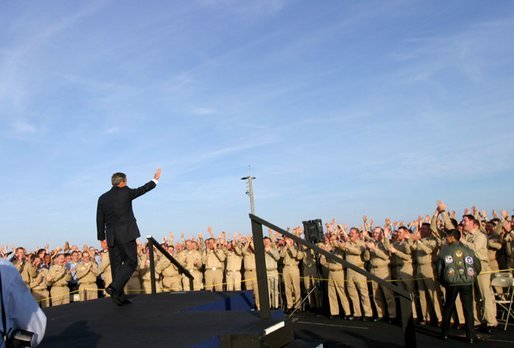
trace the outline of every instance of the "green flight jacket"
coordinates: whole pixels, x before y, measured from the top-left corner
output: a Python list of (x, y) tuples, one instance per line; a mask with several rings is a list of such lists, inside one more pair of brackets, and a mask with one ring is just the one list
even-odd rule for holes
[(472, 285), (478, 275), (481, 271), (481, 266), (480, 262), (473, 251), (459, 242), (441, 247), (439, 258), (437, 265), (438, 278), (442, 285), (449, 286)]

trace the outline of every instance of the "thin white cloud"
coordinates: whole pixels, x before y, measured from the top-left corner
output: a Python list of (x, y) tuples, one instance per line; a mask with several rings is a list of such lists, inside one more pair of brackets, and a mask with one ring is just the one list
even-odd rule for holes
[(102, 7), (104, 3), (98, 2), (92, 2), (89, 6), (78, 11), (72, 15), (61, 17), (64, 19), (44, 19), (42, 24), (38, 14), (33, 14), (34, 18), (23, 18), (11, 25), (15, 28), (18, 27), (18, 31), (27, 33), (15, 40), (16, 45), (12, 47), (5, 47), (0, 56), (0, 75), (2, 78), (0, 84), (0, 118), (9, 107), (15, 111), (23, 110), (26, 98), (30, 96), (31, 87), (29, 82), (31, 78), (25, 71), (27, 66), (31, 66), (32, 62), (37, 61), (37, 50), (43, 47), (57, 35), (68, 29), (85, 17), (90, 16)]
[(37, 132), (38, 131), (37, 126), (27, 121), (21, 120), (20, 120), (13, 123), (12, 128), (15, 133), (24, 135), (29, 134), (33, 134)]
[(103, 134), (107, 135), (116, 134), (114, 133), (119, 133), (121, 129), (119, 128), (121, 127), (113, 126), (115, 127), (111, 127), (105, 130), (104, 130)]
[(199, 4), (206, 7), (210, 7), (221, 8), (231, 13), (235, 13), (235, 14), (248, 17), (274, 16), (280, 13), (286, 6), (292, 2), (291, 0), (247, 0), (243, 1), (237, 0), (198, 0)]
[(192, 114), (203, 116), (208, 115), (212, 115), (217, 113), (217, 110), (213, 108), (199, 107), (195, 108), (194, 107), (191, 111)]

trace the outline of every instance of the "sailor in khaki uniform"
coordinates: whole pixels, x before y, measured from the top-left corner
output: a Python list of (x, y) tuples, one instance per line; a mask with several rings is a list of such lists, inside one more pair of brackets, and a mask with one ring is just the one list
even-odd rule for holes
[[(150, 265), (150, 261), (149, 248), (147, 247), (144, 254), (141, 256), (140, 263), (140, 267), (139, 272), (141, 281), (143, 288), (144, 294), (151, 294), (152, 285), (151, 278)], [(161, 271), (157, 252), (154, 252), (154, 258), (155, 272), (154, 270), (156, 285), (156, 292), (159, 293), (162, 291), (160, 279)]]
[(98, 288), (96, 284), (97, 277), (98, 273), (98, 267), (96, 263), (91, 260), (91, 257), (88, 251), (84, 251), (82, 254), (82, 259), (77, 266), (76, 277), (78, 281), (79, 287), (79, 295), (80, 301), (90, 300), (98, 298)]
[[(412, 242), (410, 239), (410, 230), (404, 226), (399, 226), (396, 239), (390, 244), (389, 250), (392, 255), (393, 261), (396, 266), (396, 275), (400, 285), (411, 294), (415, 295), (415, 286), (413, 273), (414, 271), (412, 263), (412, 252), (411, 248)], [(415, 319), (417, 317), (416, 312), (415, 300), (412, 303), (412, 312)]]
[(242, 259), (242, 250), (241, 246), (239, 242), (232, 241), (227, 244), (228, 245), (224, 248), (224, 252), (226, 256), (226, 266), (225, 270), (226, 286), (226, 291), (241, 291), (241, 282), (242, 278), (241, 273)]
[[(101, 259), (99, 269), (99, 275), (103, 278), (104, 284), (104, 288), (106, 288), (111, 284), (112, 280), (112, 275), (108, 249), (106, 249), (102, 251), (100, 255)], [(104, 289), (104, 293), (106, 297), (110, 296)]]
[[(182, 291), (182, 285), (181, 276), (178, 269), (168, 258), (161, 256), (159, 263), (159, 267), (162, 272), (162, 283), (163, 291), (167, 292), (172, 291)], [(168, 245), (167, 250), (170, 255), (174, 256), (174, 245)]]
[[(373, 241), (368, 242), (366, 245), (370, 252), (370, 258), (371, 268), (370, 273), (386, 281), (391, 281), (391, 273), (389, 268), (390, 260), (388, 247), (389, 241), (385, 241), (384, 230), (380, 227), (375, 227), (372, 232), (372, 237)], [(386, 312), (389, 320), (393, 320), (397, 317), (396, 310), (396, 305), (393, 292), (389, 288), (381, 286), (376, 282), (372, 280), (373, 297), (377, 311), (377, 315), (378, 319), (384, 318)]]
[(297, 247), (291, 238), (285, 237), (286, 244), (280, 251), (280, 256), (284, 265), (283, 272), (284, 289), (286, 300), (287, 311), (292, 311), (296, 305), (300, 303), (301, 299), (300, 274), (299, 263), (304, 257), (304, 252)]
[(417, 318), (427, 322), (431, 321), (440, 324), (442, 321), (442, 306), (440, 290), (440, 286), (436, 279), (434, 265), (433, 261), (437, 260), (437, 256), (439, 247), (439, 242), (435, 237), (431, 236), (430, 225), (424, 222), (421, 226), (420, 232), (413, 235), (413, 242), (411, 247), (417, 261), (417, 270), (416, 270), (418, 289), (422, 313)]
[[(196, 249), (194, 243), (190, 240), (186, 240), (185, 245), (186, 249), (181, 252), (178, 256), (178, 260), (191, 274), (194, 278), (193, 285), (194, 291), (198, 291), (203, 289), (203, 275), (200, 270), (202, 267), (202, 256), (200, 252)], [(183, 274), (182, 283), (184, 291), (191, 291), (188, 277)]]
[[(365, 276), (349, 268), (347, 270), (347, 288), (348, 294), (352, 302), (354, 316), (358, 317), (362, 317), (362, 320), (372, 319), (372, 311), (369, 296), (367, 280)], [(364, 241), (359, 238), (359, 230), (353, 226), (349, 232), (348, 240), (346, 242), (344, 246), (346, 260), (364, 271), (364, 265), (365, 261), (369, 260), (369, 252), (366, 248)], [(362, 315), (361, 304), (364, 311), (364, 315)]]
[(316, 255), (314, 251), (304, 246), (303, 248), (305, 255), (302, 261), (303, 273), (303, 282), (304, 288), (308, 296), (308, 304), (310, 309), (318, 309), (321, 305), (320, 300), (320, 296), (318, 288), (314, 289), (318, 284), (318, 280), (320, 277), (318, 272), (317, 265)]
[[(461, 239), (461, 243), (471, 249), (475, 253), (476, 257), (480, 260), (482, 273), (478, 275), (477, 280), (481, 295), (484, 301), (484, 318), (488, 330), (491, 330), (497, 326), (496, 313), (496, 306), (494, 302), (494, 297), (491, 286), (491, 276), (488, 272), (490, 271), (489, 260), (487, 246), (487, 236), (479, 230), (476, 218), (472, 215), (464, 215), (462, 222), (465, 234)], [(475, 321), (480, 320), (475, 311)]]
[(42, 262), (40, 258), (36, 258), (34, 265), (37, 270), (36, 276), (31, 279), (31, 283), (30, 285), (33, 296), (38, 304), (43, 308), (50, 307), (50, 302), (49, 298), (50, 294), (48, 290), (48, 287), (46, 283), (46, 277), (48, 273), (48, 269), (44, 267), (41, 267), (41, 262)]
[(33, 266), (29, 259), (27, 260), (25, 249), (22, 247), (18, 247), (15, 251), (14, 259), (13, 260), (13, 264), (20, 274), (25, 284), (30, 288), (31, 276), (35, 276), (37, 270)]
[[(327, 260), (324, 255), (320, 255), (320, 261), (321, 265), (329, 270), (328, 277), (328, 294), (330, 313), (331, 317), (339, 316), (339, 305), (338, 298), (342, 305), (345, 315), (347, 319), (352, 319), (350, 306), (345, 289), (345, 283), (343, 267), (341, 263), (333, 261), (330, 259)], [(325, 243), (320, 246), (324, 249), (343, 259), (345, 258), (341, 246), (341, 242), (338, 241), (336, 235), (332, 235), (328, 241), (328, 237)]]
[(263, 240), (265, 255), (265, 262), (268, 280), (268, 288), (271, 308), (276, 309), (280, 307), (279, 276), (278, 269), (278, 261), (280, 260), (280, 256), (275, 244), (270, 238), (264, 236)]
[(222, 248), (218, 248), (217, 241), (213, 238), (208, 238), (205, 242), (206, 248), (202, 257), (202, 261), (205, 266), (205, 271), (204, 275), (205, 279), (205, 290), (210, 291), (216, 290), (217, 291), (223, 291), (224, 262), (226, 258), (226, 256)]
[(245, 290), (253, 290), (255, 301), (256, 308), (260, 309), (259, 298), (258, 284), (257, 280), (256, 265), (254, 249), (253, 240), (249, 237), (247, 237), (242, 247), (243, 259), (244, 268), (244, 272)]
[(51, 287), (50, 293), (51, 297), (51, 305), (54, 306), (65, 304), (68, 304), (70, 301), (70, 292), (68, 286), (68, 282), (71, 281), (71, 273), (66, 269), (64, 261), (64, 254), (59, 254), (55, 259), (55, 263), (51, 267), (47, 275), (46, 280), (47, 284)]

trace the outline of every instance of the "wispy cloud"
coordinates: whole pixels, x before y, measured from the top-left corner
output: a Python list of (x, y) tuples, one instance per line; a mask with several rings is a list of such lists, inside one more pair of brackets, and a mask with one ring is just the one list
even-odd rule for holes
[(194, 107), (191, 111), (192, 114), (203, 116), (208, 115), (212, 115), (217, 113), (217, 110), (213, 108), (199, 107), (195, 108)]
[(42, 17), (40, 13), (32, 13), (30, 17), (22, 17), (19, 22), (11, 25), (22, 33), (30, 33), (30, 35), (25, 35), (15, 34), (21, 41), (14, 41), (14, 45), (5, 47), (0, 53), (0, 75), (2, 78), (0, 84), (0, 117), (6, 117), (6, 110), (12, 110), (18, 112), (24, 109), (26, 98), (30, 97), (31, 91), (30, 76), (26, 73), (27, 67), (34, 63), (37, 56), (37, 51), (46, 45), (57, 35), (67, 30), (84, 18), (91, 15), (100, 9), (104, 4), (100, 2), (91, 2), (88, 6), (78, 11), (73, 14), (64, 16), (60, 19)]
[(33, 124), (27, 121), (20, 120), (13, 122), (13, 131), (17, 134), (33, 134), (37, 132), (37, 127)]
[(222, 8), (232, 13), (244, 16), (273, 16), (279, 13), (289, 4), (293, 2), (292, 0), (267, 0), (263, 1), (259, 0), (247, 0), (243, 1), (235, 0), (197, 0), (200, 5), (210, 7)]

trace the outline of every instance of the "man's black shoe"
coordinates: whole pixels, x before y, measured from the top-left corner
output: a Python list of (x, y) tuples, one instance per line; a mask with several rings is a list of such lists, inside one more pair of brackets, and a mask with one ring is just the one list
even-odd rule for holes
[(448, 338), (447, 334), (443, 334), (439, 337), (443, 340), (447, 340)]
[(115, 291), (115, 289), (110, 286), (108, 286), (105, 290), (110, 296), (114, 303), (115, 302), (117, 305), (121, 306), (123, 305), (123, 301), (119, 294)]
[(126, 294), (122, 292), (119, 297), (122, 302), (122, 304), (126, 305), (127, 304), (131, 304), (132, 302), (126, 295)]
[(354, 317), (352, 316), (345, 316), (345, 320), (350, 320), (348, 321), (354, 320)]

